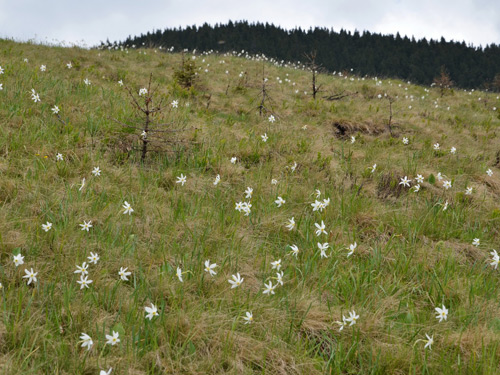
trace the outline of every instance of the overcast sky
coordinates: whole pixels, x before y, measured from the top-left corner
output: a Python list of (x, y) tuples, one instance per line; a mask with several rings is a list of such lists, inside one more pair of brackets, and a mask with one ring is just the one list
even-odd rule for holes
[(94, 45), (108, 38), (112, 41), (125, 39), (129, 35), (136, 35), (157, 29), (190, 25), (243, 20), (269, 22), (286, 28), (323, 26), (337, 30), (343, 29), (395, 34), (438, 39), (442, 36), (447, 40), (464, 41), (475, 45), (500, 44), (500, 0), (307, 0), (276, 0), (272, 1), (254, 0), (227, 0), (195, 1), (154, 0), (150, 1), (126, 0), (0, 0), (0, 36), (24, 40), (35, 38), (40, 41), (63, 41), (75, 43), (84, 41), (89, 45)]

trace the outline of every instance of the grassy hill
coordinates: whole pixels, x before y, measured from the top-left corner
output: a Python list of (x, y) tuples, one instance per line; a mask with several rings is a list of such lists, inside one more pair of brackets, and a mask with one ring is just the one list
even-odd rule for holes
[[(185, 55), (195, 64), (196, 86), (186, 90), (174, 82), (174, 70), (181, 66), (182, 55), (152, 50), (106, 51), (57, 48), (0, 40), (0, 227), (0, 369), (2, 374), (97, 374), (112, 367), (112, 374), (497, 374), (500, 370), (500, 270), (495, 268), (493, 249), (498, 248), (500, 216), (500, 101), (496, 93), (451, 91), (441, 97), (439, 90), (388, 79), (361, 78), (354, 75), (318, 76), (325, 91), (312, 101), (309, 72), (233, 55)], [(150, 150), (142, 162), (144, 114), (135, 107), (161, 103), (164, 109), (154, 115), (146, 139)], [(270, 99), (261, 117), (258, 110), (263, 76)], [(227, 281), (238, 273), (244, 280), (237, 288)], [(322, 97), (334, 93), (348, 96), (331, 102)], [(240, 201), (250, 203), (249, 213), (235, 208)], [(436, 308), (447, 308), (446, 319), (437, 319)], [(114, 345), (105, 337), (115, 331), (120, 341)], [(84, 346), (83, 332), (93, 340), (89, 350)], [(206, 271), (206, 261), (214, 265), (215, 276)], [(158, 313), (145, 317), (152, 303)], [(418, 174), (424, 179), (415, 193)], [(31, 268), (37, 279), (28, 283)], [(406, 175), (411, 187), (401, 184)], [(125, 214), (127, 203), (134, 211)]]

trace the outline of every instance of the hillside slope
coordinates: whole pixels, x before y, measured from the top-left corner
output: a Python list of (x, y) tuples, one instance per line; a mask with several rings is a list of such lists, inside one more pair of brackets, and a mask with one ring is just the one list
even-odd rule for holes
[[(500, 372), (500, 273), (494, 255), (500, 239), (500, 186), (499, 97), (483, 92), (446, 92), (393, 80), (320, 75), (318, 80), (325, 91), (311, 100), (310, 73), (273, 63), (224, 55), (184, 55), (195, 64), (197, 80), (193, 89), (184, 89), (174, 82), (174, 69), (178, 69), (184, 56), (152, 50), (106, 51), (57, 48), (0, 40), (0, 250), (1, 309), (0, 332), (0, 369), (2, 374), (98, 374), (102, 369), (117, 374), (492, 374)], [(151, 151), (141, 163), (145, 115), (133, 107), (151, 102), (165, 107), (153, 117), (146, 136)], [(260, 117), (259, 107), (263, 76), (269, 98)], [(325, 100), (327, 94), (343, 94), (340, 100)], [(416, 192), (417, 174), (423, 177)], [(238, 272), (243, 281), (235, 284)]]

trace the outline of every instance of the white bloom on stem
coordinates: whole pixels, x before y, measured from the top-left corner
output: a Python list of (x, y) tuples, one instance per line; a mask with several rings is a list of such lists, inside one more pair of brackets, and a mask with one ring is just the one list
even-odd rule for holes
[(107, 342), (105, 343), (108, 344), (109, 344), (113, 346), (120, 342), (119, 335), (119, 333), (114, 331), (113, 330), (112, 335), (106, 335)]
[(448, 310), (443, 303), (442, 308), (436, 307), (435, 310), (437, 313), (436, 318), (440, 320), (438, 321), (441, 322), (444, 320), (447, 320), (448, 312)]
[(180, 183), (183, 187), (186, 182), (186, 176), (184, 176), (181, 172), (181, 175), (177, 177), (177, 179), (176, 183)]
[(120, 267), (120, 271), (118, 273), (122, 281), (128, 281), (128, 276), (132, 275), (131, 274), (131, 272), (126, 270), (128, 270), (128, 267), (122, 268), (124, 267)]
[(81, 343), (82, 343), (81, 346), (83, 348), (87, 347), (87, 350), (90, 350), (93, 345), (93, 341), (89, 335), (85, 333), (81, 333), (80, 340), (82, 340)]
[(131, 206), (126, 200), (122, 206), (124, 209), (123, 215), (124, 214), (128, 214), (130, 215), (133, 211), (134, 213), (134, 209)]
[(205, 272), (207, 272), (212, 276), (216, 275), (216, 272), (214, 270), (217, 265), (216, 263), (212, 264), (211, 265), (210, 260), (206, 260), (204, 264), (205, 264), (205, 269), (204, 267)]
[(52, 227), (52, 223), (51, 223), (47, 221), (47, 222), (48, 223), (44, 224), (41, 225), (43, 230), (46, 232), (48, 232)]
[(403, 187), (410, 187), (410, 184), (411, 180), (406, 177), (408, 176), (403, 177), (405, 178), (401, 178), (401, 180), (399, 184), (399, 185), (403, 185)]
[(235, 276), (233, 273), (232, 278), (232, 280), (228, 280), (228, 282), (232, 285), (231, 288), (232, 289), (237, 287), (241, 285), (244, 279), (245, 278), (241, 278), (240, 274), (238, 272)]
[(317, 245), (320, 251), (320, 254), (321, 258), (328, 258), (326, 251), (329, 247), (329, 243), (325, 243), (321, 244), (322, 243), (317, 243)]
[(32, 267), (30, 271), (27, 269), (24, 270), (25, 274), (26, 275), (21, 278), (27, 278), (28, 280), (27, 285), (29, 285), (33, 282), (37, 282), (36, 274), (37, 276), (38, 272), (33, 272), (33, 268)]
[(84, 219), (84, 223), (83, 224), (79, 224), (79, 227), (80, 225), (82, 231), (86, 231), (89, 232), (89, 229), (94, 226), (92, 225), (90, 219), (87, 223)]
[(250, 199), (252, 198), (253, 190), (253, 188), (249, 187), (247, 187), (244, 193), (245, 193), (245, 198)]
[(19, 253), (19, 254), (13, 256), (13, 261), (16, 267), (18, 267), (20, 265), (24, 264), (24, 256), (21, 256), (23, 255)]
[(349, 248), (346, 248), (349, 250), (349, 254), (348, 252), (347, 257), (350, 257), (354, 252), (357, 247), (357, 243), (355, 242), (354, 244), (350, 244)]
[(152, 320), (153, 317), (158, 316), (158, 312), (157, 307), (153, 304), (151, 304), (151, 307), (146, 306), (145, 308), (146, 314), (147, 312), (146, 318), (150, 320)]
[(280, 207), (286, 202), (282, 197), (278, 196), (276, 201), (275, 202), (278, 208), (279, 207)]
[(251, 324), (253, 321), (253, 316), (252, 312), (246, 312), (246, 316), (242, 318), (246, 321), (245, 322), (244, 324)]

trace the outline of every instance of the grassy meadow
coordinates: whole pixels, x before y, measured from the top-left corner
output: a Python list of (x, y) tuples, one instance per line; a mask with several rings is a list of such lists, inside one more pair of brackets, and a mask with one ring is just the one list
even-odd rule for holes
[[(318, 75), (322, 90), (315, 101), (311, 95), (311, 72), (245, 55), (185, 54), (184, 59), (194, 62), (197, 75), (194, 87), (185, 90), (174, 80), (174, 71), (181, 66), (182, 54), (151, 49), (95, 50), (53, 47), (0, 40), (0, 300), (0, 374), (98, 375), (111, 370), (111, 375), (185, 374), (500, 374), (500, 271), (494, 251), (500, 242), (500, 94), (454, 89), (442, 96), (438, 89), (387, 78), (359, 77), (353, 72)], [(151, 150), (141, 162), (144, 116), (135, 106), (134, 100), (142, 107), (150, 99), (164, 108), (152, 117), (151, 131), (146, 136)], [(262, 115), (258, 115), (263, 77), (269, 97)], [(238, 287), (229, 282), (238, 272), (243, 280)], [(325, 100), (330, 93), (346, 95), (338, 100)], [(444, 306), (448, 312), (438, 320), (436, 309)], [(114, 331), (120, 341), (114, 344), (109, 337)]]

